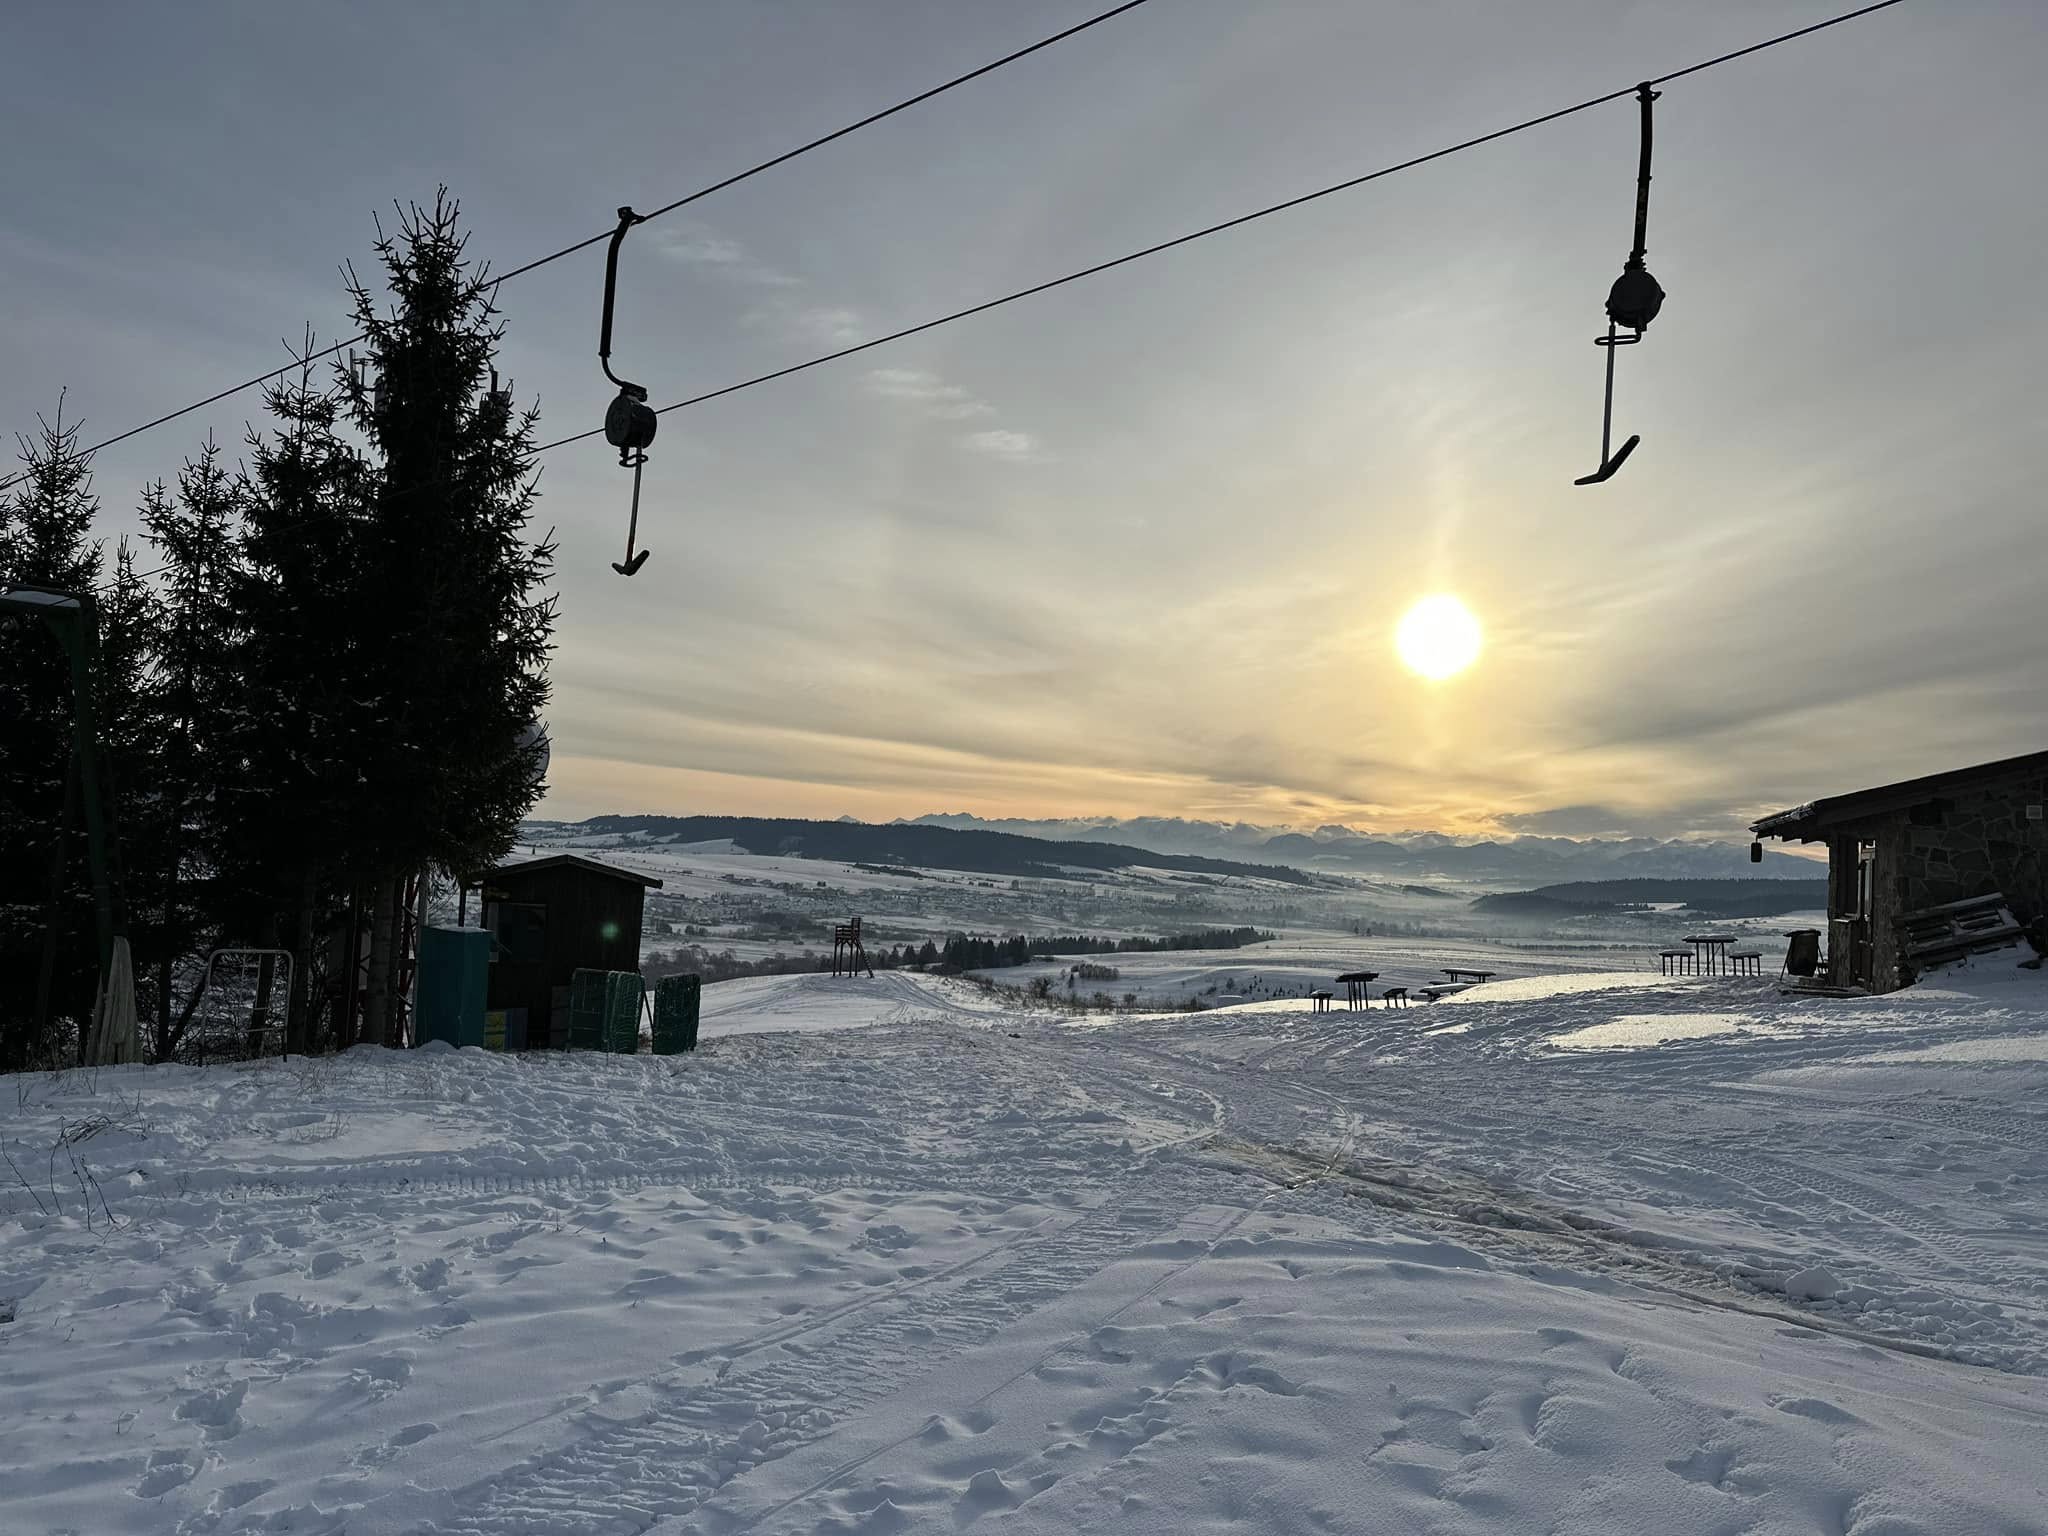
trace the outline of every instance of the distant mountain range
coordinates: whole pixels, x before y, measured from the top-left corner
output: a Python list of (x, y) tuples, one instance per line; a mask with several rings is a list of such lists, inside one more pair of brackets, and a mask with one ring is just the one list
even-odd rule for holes
[(1053, 840), (988, 829), (958, 829), (915, 822), (868, 824), (845, 818), (833, 821), (706, 816), (606, 815), (571, 824), (536, 822), (526, 824), (536, 833), (554, 836), (655, 842), (687, 848), (701, 844), (757, 855), (797, 855), (849, 863), (890, 864), (1011, 876), (1065, 875), (1077, 870), (1106, 872), (1141, 867), (1213, 875), (1263, 878), (1295, 885), (1316, 884), (1314, 875), (1294, 866), (1182, 854), (1088, 840)]
[(1675, 903), (1698, 915), (1732, 919), (1765, 917), (1824, 909), (1828, 899), (1828, 881), (1825, 877), (1802, 880), (1759, 878), (1658, 879), (1644, 878), (1565, 883), (1528, 891), (1480, 896), (1472, 906), (1492, 916), (1552, 919), (1561, 917), (1610, 913), (1622, 909)]
[(1237, 822), (1209, 822), (1170, 818), (985, 819), (960, 813), (930, 814), (896, 823), (1005, 833), (1053, 841), (1100, 840), (1166, 853), (1278, 863), (1310, 871), (1492, 882), (1536, 883), (1627, 878), (1727, 878), (1814, 879), (1820, 867), (1814, 861), (1768, 849), (1761, 864), (1750, 863), (1748, 844), (1641, 838), (1571, 838), (1528, 835), (1468, 842), (1434, 831), (1370, 834), (1336, 824), (1305, 831)]
[(1628, 838), (1615, 839), (1524, 836), (1468, 842), (1431, 831), (1372, 836), (1341, 825), (1307, 831), (1170, 818), (1107, 818), (991, 821), (965, 814), (934, 814), (879, 825), (852, 820), (644, 815), (602, 815), (580, 823), (531, 823), (534, 830), (555, 836), (617, 838), (766, 855), (793, 853), (854, 863), (901, 864), (1008, 876), (1150, 867), (1217, 875), (1251, 876), (1307, 885), (1317, 876), (1358, 876), (1404, 884), (1419, 880), (1527, 887), (1583, 880), (1669, 879), (1813, 880), (1825, 871), (1817, 862), (1768, 850), (1761, 864), (1750, 863), (1747, 844)]

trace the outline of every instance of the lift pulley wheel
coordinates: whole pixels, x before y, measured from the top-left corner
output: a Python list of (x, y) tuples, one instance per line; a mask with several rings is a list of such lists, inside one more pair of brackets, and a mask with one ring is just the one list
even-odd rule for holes
[(630, 465), (629, 453), (646, 448), (654, 440), (659, 418), (645, 402), (645, 391), (636, 391), (635, 386), (626, 386), (611, 403), (606, 414), (603, 434), (611, 445), (621, 450), (621, 465)]

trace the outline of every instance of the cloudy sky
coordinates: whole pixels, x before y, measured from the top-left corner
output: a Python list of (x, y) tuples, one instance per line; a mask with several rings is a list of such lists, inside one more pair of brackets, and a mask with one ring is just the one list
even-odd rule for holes
[[(647, 474), (642, 575), (618, 579), (627, 482), (600, 441), (548, 455), (542, 516), (562, 542), (551, 814), (646, 810), (840, 815), (1140, 813), (1400, 829), (1707, 832), (1818, 794), (2048, 745), (2041, 667), (2044, 285), (2048, 16), (2038, 0), (1914, 0), (1861, 22), (1673, 84), (1660, 102), (1649, 263), (1671, 295), (1646, 344), (1622, 355), (1618, 426), (1644, 443), (1612, 484), (1573, 488), (1597, 460), (1601, 305), (1630, 239), (1636, 108), (1627, 100), (909, 341), (664, 418)], [(488, 261), (506, 269), (699, 186), (1102, 9), (1108, 0), (701, 0), (694, 4), (70, 5), (8, 5), (9, 87), (0, 97), (0, 428), (27, 430), (63, 387), (96, 438), (282, 360), (283, 337), (344, 334), (337, 263), (367, 255), (373, 211), (450, 184)], [(663, 403), (958, 307), (1835, 13), (1845, 0), (1269, 0), (1153, 0), (1123, 18), (632, 234), (623, 258), (616, 364)], [(602, 247), (505, 286), (506, 367), (554, 437), (598, 424), (611, 393), (594, 361)], [(135, 493), (212, 430), (233, 442), (255, 407), (247, 396), (105, 452), (97, 467), (109, 534), (133, 527)], [(1487, 632), (1479, 664), (1436, 684), (1405, 671), (1391, 644), (1400, 613), (1433, 591), (1460, 595)]]

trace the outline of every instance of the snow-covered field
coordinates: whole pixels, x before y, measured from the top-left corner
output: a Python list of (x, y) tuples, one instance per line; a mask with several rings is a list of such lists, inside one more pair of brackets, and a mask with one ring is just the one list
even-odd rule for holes
[(1050, 976), (1064, 998), (1073, 965), (1085, 961), (1117, 971), (1115, 979), (1075, 979), (1074, 990), (1082, 1000), (1100, 990), (1116, 1000), (1135, 992), (1140, 1008), (1170, 1009), (1192, 999), (1207, 1007), (1219, 1006), (1219, 998), (1238, 997), (1248, 1003), (1273, 1000), (1297, 1002), (1315, 990), (1334, 990), (1341, 1005), (1344, 993), (1335, 976), (1363, 969), (1375, 973), (1374, 998), (1387, 986), (1405, 986), (1415, 998), (1423, 987), (1446, 985), (1445, 967), (1477, 968), (1507, 978), (1556, 973), (1561, 968), (1657, 972), (1655, 949), (1625, 943), (1544, 945), (1495, 939), (1352, 936), (1314, 931), (1294, 931), (1234, 950), (1185, 950), (1045, 958), (979, 973), (1010, 987), (1027, 987), (1034, 977)]
[(1517, 976), (1428, 1008), (1317, 1015), (1283, 1002), (1176, 1017), (1069, 1018), (996, 1012), (972, 987), (914, 976), (766, 978), (707, 989), (705, 1048), (681, 1059), (360, 1050), (337, 1059), (0, 1080), (0, 1419), (0, 1533), (451, 1533), (1070, 1531), (2020, 1536), (2048, 1526), (2048, 984), (2002, 968), (1873, 1001), (1792, 1000), (1767, 983), (1609, 972)]
[[(874, 944), (943, 943), (949, 934), (1155, 936), (1202, 928), (1250, 926), (1316, 942), (1355, 931), (1375, 961), (1389, 932), (1430, 934), (1483, 953), (1498, 941), (1556, 950), (1626, 950), (1655, 967), (1655, 948), (1710, 920), (1673, 913), (1611, 913), (1527, 923), (1475, 911), (1471, 899), (1499, 887), (1465, 882), (1427, 888), (1328, 876), (1313, 885), (1143, 867), (1018, 877), (933, 868), (888, 867), (785, 855), (752, 855), (723, 844), (669, 845), (630, 835), (592, 835), (533, 842), (527, 855), (572, 851), (654, 876), (664, 884), (649, 894), (643, 954), (692, 942), (748, 960), (830, 949), (830, 925), (860, 913)], [(1797, 923), (1779, 918), (1735, 923), (1725, 931), (1755, 933), (1775, 952), (1783, 947), (1778, 931)], [(452, 921), (454, 896), (448, 892), (443, 917)]]

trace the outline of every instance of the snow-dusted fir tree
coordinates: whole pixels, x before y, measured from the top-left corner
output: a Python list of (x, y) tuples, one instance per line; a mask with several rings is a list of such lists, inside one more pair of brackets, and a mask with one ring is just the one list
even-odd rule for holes
[(367, 441), (374, 479), (370, 509), (361, 529), (364, 568), (378, 624), (362, 662), (361, 681), (382, 712), (385, 747), (363, 765), (378, 810), (373, 950), (366, 1027), (374, 1034), (384, 1026), (395, 892), (407, 873), (430, 867), (462, 875), (479, 873), (510, 850), (519, 823), (538, 797), (539, 785), (521, 735), (545, 705), (554, 604), (543, 590), (552, 566), (553, 545), (528, 538), (535, 474), (532, 448), (537, 412), (514, 409), (509, 388), (495, 389), (494, 359), (503, 333), (486, 271), (467, 260), (457, 204), (441, 189), (431, 206), (402, 208), (395, 234), (380, 229), (376, 249), (390, 304), (349, 271), (356, 322), (365, 337), (366, 368), (347, 377), (347, 417)]
[[(317, 934), (341, 912), (375, 863), (377, 806), (368, 791), (365, 766), (392, 749), (368, 660), (384, 622), (365, 562), (364, 534), (373, 485), (370, 467), (338, 431), (345, 395), (340, 383), (320, 383), (309, 361), (264, 392), (269, 427), (249, 434), (247, 467), (237, 489), (243, 526), (230, 577), (231, 613), (208, 620), (225, 624), (229, 634), (222, 697), (199, 700), (221, 723), (220, 794), (215, 804), (214, 869), (210, 911), (239, 941), (281, 943), (296, 955), (293, 1017), (307, 1040), (320, 1038), (305, 987)], [(309, 332), (302, 358), (317, 350)]]
[[(66, 942), (77, 913), (52, 884), (57, 833), (78, 818), (76, 802), (66, 796), (73, 744), (73, 685), (68, 656), (44, 624), (21, 618), (0, 624), (0, 1069), (22, 1066), (48, 1053), (54, 1041), (37, 1037), (38, 994), (45, 995), (52, 1018), (78, 1020), (89, 1010), (94, 974), (94, 945)], [(65, 422), (61, 397), (54, 421), (43, 420), (34, 439), (19, 439), (23, 478), (0, 505), (0, 581), (87, 591), (97, 586), (104, 550), (88, 536), (98, 509), (88, 462), (78, 451), (79, 422)], [(56, 947), (45, 949), (46, 930), (52, 931)]]
[[(97, 595), (99, 629), (94, 694), (100, 778), (108, 816), (107, 850), (119, 920), (130, 943), (141, 995), (153, 1001), (154, 987), (146, 970), (171, 942), (156, 911), (146, 905), (139, 913), (130, 899), (136, 870), (153, 872), (161, 857), (154, 826), (154, 809), (163, 795), (160, 776), (161, 717), (155, 678), (162, 612), (155, 590), (137, 571), (133, 549), (125, 535), (117, 543), (112, 575)], [(88, 883), (78, 878), (72, 895), (82, 915), (90, 913)]]
[(234, 676), (237, 626), (233, 584), (239, 561), (241, 486), (210, 435), (179, 471), (175, 495), (161, 482), (146, 488), (140, 516), (161, 573), (152, 613), (147, 675), (138, 680), (154, 727), (148, 782), (138, 783), (123, 754), (123, 827), (130, 922), (144, 1026), (154, 1033), (156, 1055), (169, 1055), (178, 1035), (175, 1002), (178, 965), (203, 952), (220, 932), (212, 878), (220, 851), (224, 786), (228, 783), (233, 717), (244, 695)]

